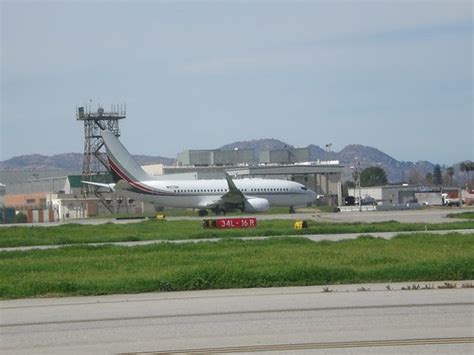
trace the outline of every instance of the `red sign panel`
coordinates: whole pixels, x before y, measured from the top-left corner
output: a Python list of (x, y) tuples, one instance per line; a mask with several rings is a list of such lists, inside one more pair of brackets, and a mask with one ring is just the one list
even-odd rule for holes
[(228, 228), (251, 228), (256, 227), (257, 222), (256, 218), (224, 218), (220, 219), (216, 219), (216, 227), (221, 229)]

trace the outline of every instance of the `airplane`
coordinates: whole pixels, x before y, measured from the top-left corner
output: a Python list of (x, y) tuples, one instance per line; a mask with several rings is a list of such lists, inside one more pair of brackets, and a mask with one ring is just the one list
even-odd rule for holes
[(289, 207), (292, 213), (295, 207), (304, 206), (315, 201), (316, 193), (300, 183), (284, 180), (253, 178), (235, 179), (235, 181), (225, 172), (225, 179), (215, 180), (158, 180), (144, 171), (114, 134), (107, 130), (103, 130), (101, 134), (105, 146), (109, 164), (114, 183), (106, 184), (88, 181), (82, 181), (83, 183), (107, 188), (111, 191), (132, 199), (152, 203), (159, 207), (182, 208), (193, 208), (199, 210), (198, 215), (203, 217), (208, 214), (207, 210), (213, 211), (216, 215), (238, 210), (245, 212), (263, 212), (269, 210), (270, 206)]

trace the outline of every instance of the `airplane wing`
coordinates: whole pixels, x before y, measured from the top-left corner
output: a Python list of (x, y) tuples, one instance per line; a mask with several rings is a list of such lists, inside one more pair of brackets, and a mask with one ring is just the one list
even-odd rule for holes
[(246, 199), (244, 195), (236, 186), (232, 179), (226, 171), (225, 176), (228, 186), (228, 192), (223, 195), (219, 198), (211, 202), (207, 202), (203, 207), (209, 208), (213, 208), (219, 206), (235, 206), (233, 207), (244, 206)]
[(245, 196), (242, 191), (238, 189), (230, 176), (226, 172), (225, 174), (226, 180), (228, 184), (228, 189), (229, 191), (216, 200), (208, 203), (203, 207), (212, 209), (221, 207), (225, 209), (239, 209), (242, 211), (252, 212), (265, 211), (269, 209), (269, 201), (265, 199), (249, 196)]
[(225, 173), (225, 177), (228, 184), (229, 190), (228, 192), (221, 197), (221, 200), (228, 203), (233, 203), (237, 204), (239, 203), (243, 203), (247, 200), (246, 199), (244, 195), (236, 186), (232, 179), (226, 171)]

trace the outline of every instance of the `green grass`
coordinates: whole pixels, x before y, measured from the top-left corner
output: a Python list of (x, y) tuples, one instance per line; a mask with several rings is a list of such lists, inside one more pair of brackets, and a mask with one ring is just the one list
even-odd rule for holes
[(392, 231), (396, 232), (411, 231), (422, 231), (454, 229), (465, 229), (474, 228), (474, 221), (469, 221), (435, 224), (410, 224), (393, 221), (374, 223), (323, 223), (308, 221), (308, 228), (303, 230), (293, 230), (293, 220), (272, 220), (258, 221), (256, 229), (235, 229), (231, 230), (203, 229), (199, 220), (164, 221), (150, 220), (138, 223), (90, 225), (68, 224), (51, 227), (19, 227), (0, 228), (0, 247), (66, 244), (74, 244), (99, 242), (154, 240), (167, 240), (240, 237), (249, 236), (269, 236), (303, 234), (363, 233)]
[(273, 239), (258, 241), (224, 240), (216, 243), (164, 244), (129, 248), (114, 246), (88, 247), (82, 246), (53, 250), (0, 253), (0, 297), (4, 299), (32, 297), (106, 294), (229, 288), (266, 287), (371, 282), (458, 280), (474, 278), (474, 235), (453, 234), (435, 235), (424, 234), (395, 237), (392, 241), (367, 237), (337, 242), (313, 242), (300, 238)]
[(447, 217), (452, 218), (458, 218), (465, 219), (474, 220), (474, 211), (466, 211), (468, 212), (454, 213), (448, 214)]

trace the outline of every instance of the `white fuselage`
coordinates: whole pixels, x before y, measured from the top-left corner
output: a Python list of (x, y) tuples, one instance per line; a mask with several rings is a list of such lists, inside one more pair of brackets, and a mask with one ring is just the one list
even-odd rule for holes
[[(146, 173), (133, 158), (112, 131), (102, 131), (101, 135), (105, 145), (111, 171), (114, 178), (115, 184), (105, 185), (113, 190), (117, 190), (121, 195), (143, 201), (151, 202), (157, 206), (164, 207), (209, 209), (219, 213), (223, 211), (238, 209), (242, 211), (257, 212), (266, 211), (272, 206), (287, 206), (291, 208), (298, 206), (303, 206), (314, 201), (316, 194), (301, 184), (292, 181), (263, 179), (236, 179), (235, 181), (224, 171), (225, 179), (219, 180), (189, 180), (185, 181), (175, 180), (153, 180), (153, 176)], [(89, 182), (85, 182), (94, 185), (103, 186), (104, 184)]]
[[(140, 182), (143, 186), (147, 186), (155, 190), (160, 190), (164, 194), (144, 194), (127, 191), (122, 192), (129, 197), (138, 199), (153, 203), (159, 206), (179, 208), (203, 208), (215, 201), (228, 192), (229, 188), (226, 180), (202, 180), (144, 181)], [(314, 201), (316, 195), (313, 191), (308, 189), (303, 185), (292, 181), (263, 179), (236, 179), (234, 182), (237, 188), (244, 194), (246, 198), (262, 198), (268, 200), (270, 206), (303, 206)]]

